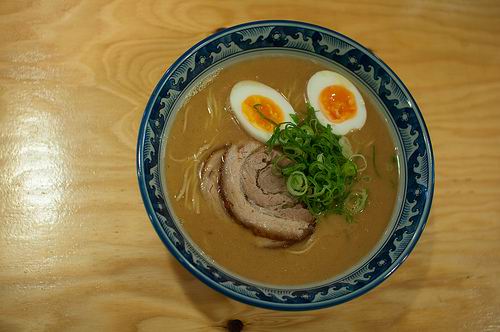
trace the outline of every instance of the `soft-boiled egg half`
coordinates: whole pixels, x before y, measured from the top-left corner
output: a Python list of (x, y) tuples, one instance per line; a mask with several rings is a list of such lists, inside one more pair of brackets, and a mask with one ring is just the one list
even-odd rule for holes
[(364, 101), (358, 89), (346, 78), (338, 73), (331, 71), (319, 71), (312, 76), (307, 85), (307, 97), (310, 104), (316, 111), (316, 116), (319, 122), (326, 126), (330, 123), (333, 133), (339, 135), (344, 135), (353, 130), (362, 128), (366, 120), (366, 110)]
[(262, 142), (266, 142), (272, 135), (276, 126), (281, 123), (293, 121), (290, 115), (295, 113), (292, 107), (284, 97), (279, 92), (264, 84), (254, 81), (241, 81), (235, 84), (232, 89), (230, 95), (230, 106), (241, 126), (254, 138)]

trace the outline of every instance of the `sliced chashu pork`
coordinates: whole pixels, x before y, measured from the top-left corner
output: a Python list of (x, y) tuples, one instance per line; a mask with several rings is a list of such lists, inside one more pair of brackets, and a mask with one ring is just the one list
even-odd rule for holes
[(278, 241), (284, 241), (289, 244), (300, 241), (312, 233), (315, 227), (315, 217), (290, 195), (286, 190), (284, 179), (281, 175), (277, 175), (272, 172), (272, 160), (277, 152), (268, 153), (263, 145), (253, 142), (248, 142), (240, 145), (232, 145), (228, 147), (224, 154), (219, 176), (219, 192), (226, 209), (231, 216), (244, 226), (252, 230), (255, 235)]
[[(222, 165), (222, 161), (226, 148), (222, 148), (212, 152), (206, 160), (202, 168), (200, 185), (202, 194), (205, 200), (209, 202), (214, 210), (222, 212), (225, 211), (224, 205), (219, 194), (219, 176)], [(286, 247), (290, 244), (285, 241), (279, 241), (257, 236), (254, 243), (259, 247), (272, 248)]]
[(201, 175), (201, 179), (200, 186), (201, 192), (206, 201), (210, 203), (215, 210), (223, 211), (223, 206), (220, 199), (219, 192), (219, 178), (223, 155), (224, 155), (226, 148), (222, 148), (213, 151), (205, 161), (202, 168)]

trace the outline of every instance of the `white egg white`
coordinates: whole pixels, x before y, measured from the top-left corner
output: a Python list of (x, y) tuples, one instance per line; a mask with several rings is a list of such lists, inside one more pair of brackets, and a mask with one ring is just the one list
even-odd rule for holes
[[(358, 89), (346, 78), (340, 74), (332, 71), (325, 71), (316, 72), (309, 80), (307, 86), (307, 96), (309, 104), (317, 111), (316, 116), (319, 122), (326, 126), (330, 124), (332, 128), (332, 132), (337, 135), (344, 135), (353, 130), (362, 128), (364, 126), (366, 119), (366, 109), (364, 101)], [(333, 85), (338, 85), (342, 86), (348, 90), (354, 95), (357, 109), (356, 116), (339, 123), (331, 122), (321, 110), (320, 103), (320, 95), (323, 89)]]
[(232, 89), (229, 97), (231, 109), (235, 115), (238, 122), (245, 130), (250, 135), (257, 140), (261, 142), (266, 142), (273, 134), (255, 126), (249, 122), (242, 109), (242, 104), (249, 96), (256, 95), (266, 97), (270, 99), (279, 106), (283, 113), (284, 117), (284, 122), (288, 122), (292, 121), (290, 115), (295, 113), (293, 108), (284, 97), (284, 96), (274, 89), (266, 85), (259, 82), (247, 80), (248, 81), (241, 81), (235, 84)]

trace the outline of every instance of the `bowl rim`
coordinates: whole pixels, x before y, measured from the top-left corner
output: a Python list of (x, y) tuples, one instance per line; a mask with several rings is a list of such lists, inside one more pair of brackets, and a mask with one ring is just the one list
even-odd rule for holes
[[(211, 288), (235, 300), (251, 305), (268, 309), (277, 310), (293, 311), (314, 310), (334, 306), (351, 300), (372, 290), (395, 272), (408, 257), (416, 245), (428, 221), (433, 199), (435, 182), (434, 154), (428, 129), (420, 109), (406, 86), (396, 73), (375, 54), (369, 49), (341, 33), (315, 24), (293, 20), (258, 20), (243, 23), (219, 30), (199, 41), (179, 56), (166, 70), (156, 85), (146, 105), (140, 124), (136, 152), (136, 169), (142, 200), (150, 221), (161, 240), (177, 261), (196, 277)], [(235, 291), (230, 291), (215, 281), (211, 279), (189, 262), (177, 249), (166, 236), (165, 232), (156, 219), (145, 183), (144, 164), (144, 146), (146, 126), (158, 96), (167, 79), (174, 71), (182, 63), (201, 46), (222, 35), (248, 27), (265, 24), (280, 25), (291, 25), (295, 27), (302, 27), (338, 36), (348, 41), (357, 48), (372, 56), (384, 70), (396, 79), (400, 87), (412, 103), (411, 107), (417, 117), (419, 117), (426, 151), (428, 153), (429, 167), (426, 207), (422, 213), (420, 221), (415, 232), (403, 253), (391, 264), (392, 268), (384, 271), (371, 282), (360, 289), (346, 294), (339, 298), (335, 298), (322, 301), (294, 304), (275, 303), (251, 298)]]

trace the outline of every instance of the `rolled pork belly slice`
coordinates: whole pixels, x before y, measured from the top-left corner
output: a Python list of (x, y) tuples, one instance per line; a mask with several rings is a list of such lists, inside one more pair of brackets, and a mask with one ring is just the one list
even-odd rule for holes
[(316, 223), (313, 215), (286, 191), (285, 179), (281, 175), (273, 173), (272, 166), (272, 161), (278, 152), (268, 152), (267, 148), (255, 142), (247, 142), (242, 144), (234, 144), (228, 147), (224, 154), (219, 177), (219, 193), (225, 208), (235, 220), (252, 231), (255, 235), (277, 241), (283, 241), (289, 244), (303, 240), (314, 231)]
[[(225, 213), (224, 205), (219, 194), (219, 178), (222, 165), (222, 159), (227, 147), (225, 147), (213, 151), (207, 158), (202, 166), (201, 173), (201, 179), (200, 186), (201, 192), (206, 201), (210, 204), (215, 211)], [(270, 239), (263, 237), (255, 236), (255, 245), (259, 247), (270, 248), (281, 248), (286, 247), (290, 244), (285, 241), (279, 241)]]

